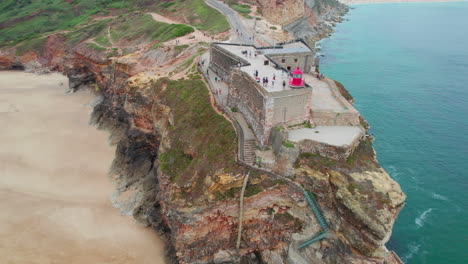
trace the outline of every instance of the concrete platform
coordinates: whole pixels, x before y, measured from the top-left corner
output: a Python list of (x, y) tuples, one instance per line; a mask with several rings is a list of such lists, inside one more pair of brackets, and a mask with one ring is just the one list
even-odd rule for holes
[(289, 133), (289, 140), (293, 142), (299, 142), (306, 139), (311, 140), (322, 143), (325, 143), (329, 145), (341, 147), (350, 146), (364, 134), (364, 130), (359, 126), (318, 126), (315, 128), (304, 128), (296, 129), (288, 131)]

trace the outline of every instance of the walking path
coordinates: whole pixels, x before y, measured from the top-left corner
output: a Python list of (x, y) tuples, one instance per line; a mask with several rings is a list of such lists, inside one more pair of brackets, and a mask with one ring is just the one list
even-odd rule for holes
[(332, 94), (330, 86), (324, 81), (318, 80), (316, 77), (309, 74), (304, 74), (303, 76), (306, 83), (313, 87), (312, 105), (312, 109), (321, 110), (327, 110), (342, 111), (346, 109), (341, 105), (336, 97)]

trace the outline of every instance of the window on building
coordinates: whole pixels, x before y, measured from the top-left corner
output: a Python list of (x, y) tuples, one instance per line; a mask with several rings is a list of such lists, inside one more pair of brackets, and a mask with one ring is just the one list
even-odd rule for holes
[(291, 66), (287, 66), (287, 70), (290, 71), (291, 70)]
[(298, 60), (299, 59), (294, 59), (294, 62), (297, 62)]
[(280, 60), (282, 61), (280, 62), (285, 63), (285, 59), (284, 58)]

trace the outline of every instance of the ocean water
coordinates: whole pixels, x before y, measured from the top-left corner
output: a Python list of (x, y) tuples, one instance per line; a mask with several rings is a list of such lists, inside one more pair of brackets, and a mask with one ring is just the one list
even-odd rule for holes
[(375, 146), (380, 163), (401, 186), (408, 197), (406, 205), (395, 224), (392, 237), (387, 246), (398, 253), (405, 263), (468, 263), (468, 216), (467, 212), (468, 188), (468, 2), (453, 3), (400, 4), (356, 5), (347, 16), (349, 20), (338, 25), (333, 36), (321, 42), (321, 69), (323, 73), (343, 83), (355, 98), (355, 106), (372, 125), (370, 132), (376, 137)]

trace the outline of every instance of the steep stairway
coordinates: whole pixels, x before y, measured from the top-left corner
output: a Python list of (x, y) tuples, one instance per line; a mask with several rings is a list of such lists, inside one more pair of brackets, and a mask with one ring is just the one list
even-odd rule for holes
[(249, 165), (253, 165), (255, 162), (255, 152), (256, 143), (254, 139), (249, 139), (251, 140), (246, 140), (244, 143), (244, 161)]
[(324, 231), (325, 232), (329, 230), (329, 227), (327, 222), (314, 196), (310, 191), (306, 190), (304, 193), (305, 196), (317, 219), (319, 223)]
[(332, 235), (326, 232), (329, 230), (329, 226), (321, 210), (319, 205), (316, 200), (314, 196), (310, 191), (306, 190), (304, 194), (318, 221), (323, 230), (317, 234), (312, 238), (306, 241), (299, 245), (299, 249), (301, 249), (323, 239), (327, 237), (331, 237)]

